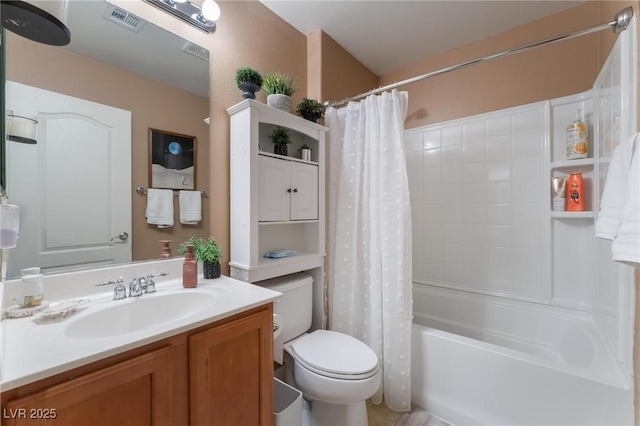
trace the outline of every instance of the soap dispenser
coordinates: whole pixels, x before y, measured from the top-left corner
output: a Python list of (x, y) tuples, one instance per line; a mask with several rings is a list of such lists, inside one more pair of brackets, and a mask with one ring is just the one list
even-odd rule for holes
[(183, 288), (195, 288), (197, 285), (197, 263), (194, 250), (195, 250), (195, 245), (186, 245), (187, 250), (183, 264)]

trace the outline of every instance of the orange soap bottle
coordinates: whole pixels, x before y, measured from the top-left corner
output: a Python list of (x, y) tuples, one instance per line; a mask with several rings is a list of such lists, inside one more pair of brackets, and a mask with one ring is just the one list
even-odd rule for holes
[(571, 173), (567, 181), (566, 208), (567, 211), (585, 211), (584, 201), (583, 186), (584, 188), (582, 174), (578, 172), (575, 173)]
[(186, 245), (187, 250), (183, 264), (183, 288), (195, 288), (197, 285), (197, 261), (195, 255), (195, 245)]

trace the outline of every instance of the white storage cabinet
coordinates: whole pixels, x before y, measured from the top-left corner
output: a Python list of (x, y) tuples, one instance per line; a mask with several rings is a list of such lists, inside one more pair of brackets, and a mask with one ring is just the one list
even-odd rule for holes
[[(313, 328), (322, 327), (323, 317), (322, 311), (325, 245), (325, 135), (328, 128), (253, 100), (245, 100), (227, 110), (230, 116), (230, 233), (230, 275), (234, 278), (253, 283), (280, 276), (305, 271), (313, 277), (314, 287)], [(291, 137), (287, 156), (274, 154), (270, 134), (277, 126), (289, 129)], [(277, 259), (264, 258), (264, 254), (270, 251), (289, 249), (297, 251), (295, 256)], [(300, 159), (300, 147), (305, 144), (312, 149), (311, 161)]]

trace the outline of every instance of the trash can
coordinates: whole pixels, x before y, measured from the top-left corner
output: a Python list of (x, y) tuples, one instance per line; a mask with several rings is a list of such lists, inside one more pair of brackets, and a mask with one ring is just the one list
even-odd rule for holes
[(274, 422), (275, 426), (302, 426), (302, 393), (298, 390), (292, 387), (276, 378), (274, 378)]

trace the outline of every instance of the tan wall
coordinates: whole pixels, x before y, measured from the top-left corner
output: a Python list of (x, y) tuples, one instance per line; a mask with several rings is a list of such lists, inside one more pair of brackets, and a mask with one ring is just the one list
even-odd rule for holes
[(378, 76), (372, 72), (350, 54), (332, 38), (322, 31), (318, 31), (308, 37), (310, 59), (321, 58), (318, 64), (314, 62), (316, 69), (315, 77), (321, 80), (313, 87), (318, 89), (317, 97), (325, 101), (338, 101), (356, 94), (365, 92), (370, 90), (378, 85)]
[[(301, 89), (293, 97), (294, 108), (306, 94), (307, 81), (306, 56), (306, 37), (278, 17), (259, 2), (251, 1), (227, 1), (220, 3), (222, 16), (217, 30), (208, 47), (211, 52), (211, 118), (213, 123), (211, 136), (212, 148), (210, 161), (213, 199), (211, 200), (212, 222), (211, 233), (224, 244), (225, 250), (223, 272), (228, 274), (229, 236), (229, 154), (229, 133), (230, 121), (226, 109), (243, 100), (241, 94), (234, 82), (235, 71), (242, 66), (250, 66), (262, 71), (272, 70), (286, 72), (295, 77)], [(266, 98), (262, 92), (258, 92), (257, 100), (264, 102)]]
[[(186, 239), (190, 233), (199, 234), (208, 234), (210, 218), (208, 204), (203, 207), (203, 220), (198, 226), (183, 226), (177, 219), (174, 227), (160, 230), (156, 227), (147, 224), (145, 219), (146, 197), (136, 194), (133, 190), (136, 186), (149, 187), (149, 174), (148, 128), (155, 128), (195, 136), (197, 140), (197, 189), (209, 191), (209, 130), (203, 119), (209, 115), (209, 102), (207, 98), (160, 83), (98, 61), (57, 48), (36, 43), (7, 32), (7, 79), (48, 90), (131, 111), (132, 117), (132, 252), (134, 260), (157, 258), (160, 252), (158, 239), (170, 239), (177, 242)], [(167, 108), (168, 99), (172, 102), (173, 108)], [(175, 212), (179, 212), (176, 199)]]

